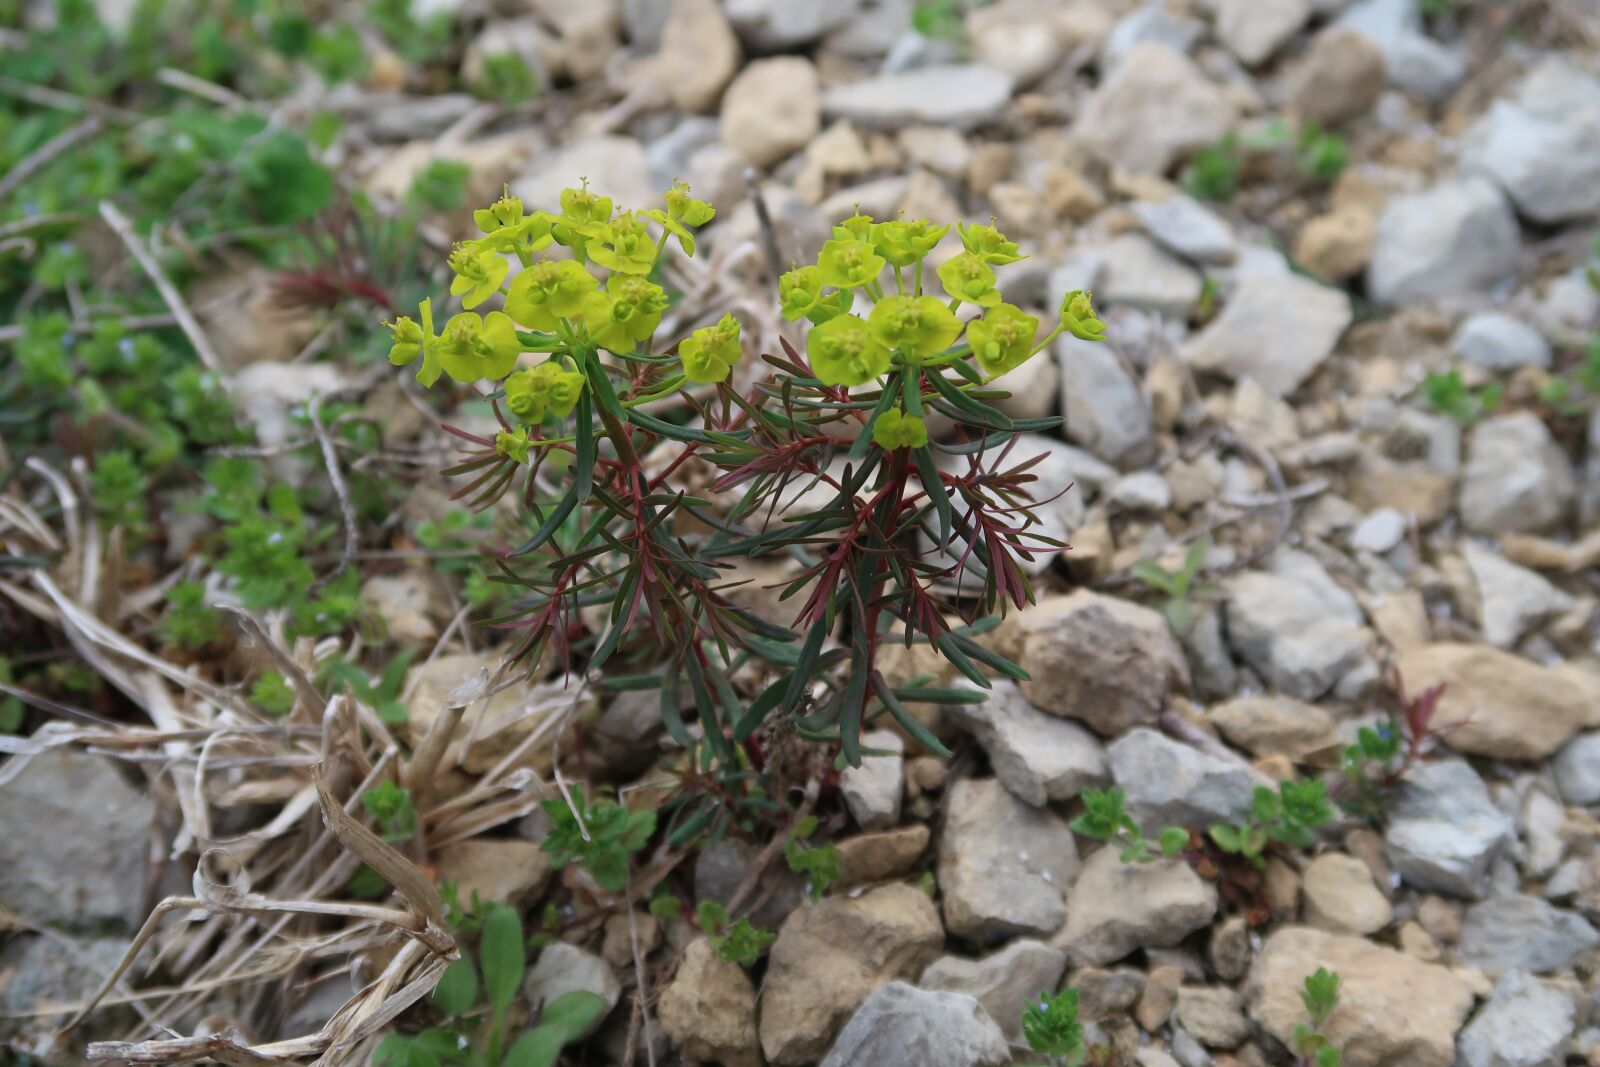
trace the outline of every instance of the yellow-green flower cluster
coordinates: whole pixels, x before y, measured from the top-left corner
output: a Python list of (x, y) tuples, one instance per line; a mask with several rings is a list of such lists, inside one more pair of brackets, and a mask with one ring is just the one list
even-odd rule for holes
[[(450, 255), (451, 293), (463, 308), (436, 333), (430, 300), (421, 302), (418, 321), (402, 316), (392, 323), (391, 364), (406, 365), (422, 360), (416, 378), (429, 387), (445, 374), (460, 383), (505, 379), (506, 404), (527, 425), (571, 413), (588, 380), (579, 366), (601, 348), (627, 356), (649, 343), (669, 302), (665, 290), (650, 279), (669, 240), (675, 239), (686, 254), (694, 254), (694, 229), (710, 221), (715, 213), (710, 204), (692, 197), (686, 184), (677, 181), (665, 195), (663, 209), (617, 212), (611, 199), (592, 192), (585, 183), (560, 194), (560, 212), (528, 211), (521, 200), (508, 194), (472, 215), (481, 237), (459, 243)], [(685, 379), (717, 382), (726, 378), (739, 355), (738, 322), (729, 318), (683, 342)], [(549, 362), (512, 375), (525, 352), (556, 353)], [(500, 451), (513, 456), (527, 448), (512, 435)], [(497, 297), (503, 298), (503, 310), (474, 311)]]
[[(779, 279), (780, 313), (789, 320), (808, 318), (813, 324), (806, 348), (815, 375), (824, 386), (863, 386), (897, 367), (938, 365), (970, 355), (987, 378), (1003, 374), (1031, 358), (1062, 332), (1093, 340), (1104, 338), (1104, 324), (1095, 316), (1088, 292), (1069, 293), (1062, 303), (1058, 327), (1039, 340), (1040, 320), (1003, 300), (994, 267), (1022, 260), (1019, 246), (991, 225), (960, 224), (957, 229), (964, 250), (944, 260), (936, 272), (946, 299), (926, 294), (923, 289), (924, 263), (950, 230), (923, 220), (878, 222), (860, 213), (836, 225), (814, 264), (795, 267)], [(964, 303), (982, 311), (965, 326), (956, 313)], [(873, 304), (865, 314), (851, 314), (859, 294)], [(965, 344), (956, 344), (965, 331)]]

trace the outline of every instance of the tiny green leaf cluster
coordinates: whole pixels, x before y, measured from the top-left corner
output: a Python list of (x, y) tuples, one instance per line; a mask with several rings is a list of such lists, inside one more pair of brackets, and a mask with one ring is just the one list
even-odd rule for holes
[(1203, 568), (1209, 545), (1207, 541), (1201, 540), (1194, 543), (1185, 555), (1182, 565), (1176, 570), (1170, 571), (1153, 562), (1141, 560), (1130, 569), (1133, 577), (1165, 597), (1160, 608), (1173, 630), (1180, 635), (1187, 634), (1194, 624), (1194, 600), (1216, 597), (1221, 592), (1218, 586), (1197, 580)]
[(1079, 1014), (1079, 991), (1069, 987), (1054, 995), (1041, 991), (1036, 1001), (1025, 1008), (1021, 1022), (1023, 1036), (1031, 1049), (1048, 1057), (1056, 1067), (1077, 1067), (1085, 1062), (1089, 1052)]
[(644, 848), (656, 829), (656, 813), (649, 810), (631, 811), (615, 801), (599, 799), (589, 804), (581, 786), (571, 789), (570, 801), (557, 797), (544, 800), (541, 804), (552, 825), (542, 847), (559, 868), (577, 861), (600, 888), (612, 892), (623, 890), (627, 880), (631, 854)]
[(813, 900), (820, 899), (831, 885), (840, 878), (840, 857), (836, 846), (830, 842), (817, 845), (807, 845), (804, 839), (815, 833), (818, 823), (815, 816), (807, 816), (792, 827), (784, 846), (784, 857), (790, 869), (804, 877), (807, 892)]
[(379, 824), (384, 840), (392, 842), (409, 840), (416, 833), (417, 817), (410, 792), (388, 778), (362, 793), (363, 806)]
[(1144, 862), (1162, 855), (1169, 858), (1179, 855), (1189, 843), (1189, 833), (1181, 827), (1170, 826), (1161, 830), (1155, 841), (1146, 838), (1138, 824), (1125, 810), (1125, 793), (1121, 788), (1114, 787), (1103, 790), (1086, 788), (1081, 796), (1085, 810), (1070, 823), (1070, 829), (1083, 836), (1119, 845), (1123, 862)]
[(1310, 848), (1315, 842), (1314, 831), (1332, 820), (1337, 814), (1327, 794), (1326, 784), (1319, 778), (1301, 781), (1283, 781), (1276, 792), (1265, 786), (1257, 786), (1253, 794), (1249, 817), (1242, 824), (1215, 823), (1208, 829), (1211, 840), (1225, 852), (1242, 856), (1256, 866), (1264, 866), (1263, 852), (1269, 844), (1274, 842), (1296, 848)]
[(1498, 410), (1504, 396), (1504, 388), (1499, 382), (1489, 382), (1476, 387), (1467, 386), (1459, 370), (1453, 369), (1445, 372), (1428, 373), (1423, 385), (1423, 395), (1430, 405), (1443, 414), (1462, 424), (1469, 424)]
[(1337, 974), (1323, 967), (1306, 978), (1300, 995), (1310, 1020), (1297, 1024), (1293, 1037), (1294, 1050), (1300, 1056), (1303, 1067), (1340, 1067), (1342, 1059), (1341, 1050), (1322, 1031), (1322, 1027), (1338, 1005), (1341, 981)]
[(542, 1006), (537, 1023), (524, 1030), (507, 1046), (507, 1020), (525, 973), (523, 925), (515, 910), (496, 903), (487, 908), (482, 921), (477, 960), (466, 950), (446, 970), (431, 996), (434, 1006), (450, 1021), (415, 1035), (392, 1034), (379, 1045), (372, 1058), (373, 1067), (555, 1067), (563, 1048), (589, 1032), (607, 1009), (603, 998), (584, 989), (565, 993)]
[(744, 916), (732, 922), (726, 908), (714, 900), (702, 900), (697, 907), (697, 923), (708, 936), (711, 944), (723, 961), (747, 967), (753, 966), (776, 937), (774, 933), (755, 926)]

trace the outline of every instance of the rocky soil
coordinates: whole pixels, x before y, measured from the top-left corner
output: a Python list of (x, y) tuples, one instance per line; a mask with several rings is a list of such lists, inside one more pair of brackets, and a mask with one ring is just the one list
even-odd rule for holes
[[(747, 173), (770, 208), (783, 263), (814, 256), (832, 221), (855, 212), (997, 222), (1030, 256), (1006, 277), (1008, 299), (1038, 310), (1070, 288), (1092, 288), (1110, 329), (1108, 345), (1067, 340), (1005, 378), (1015, 416), (1063, 415), (1060, 433), (1027, 435), (1015, 454), (1044, 453), (1039, 484), (1070, 488), (1041, 511), (1073, 548), (1039, 564), (1040, 601), (996, 630), (994, 642), (1031, 674), (934, 723), (958, 755), (946, 762), (893, 734), (866, 743), (890, 753), (822, 784), (816, 808), (842, 857), (841, 882), (816, 902), (779, 862), (766, 868), (753, 918), (777, 937), (753, 969), (720, 960), (691, 926), (636, 912), (544, 947), (526, 977), (532, 999), (591, 988), (615, 1008), (572, 1063), (963, 1067), (1029, 1062), (1018, 1020), (1039, 991), (1078, 987), (1091, 1038), (1137, 1067), (1288, 1064), (1304, 976), (1323, 966), (1341, 974), (1344, 998), (1326, 1027), (1350, 1067), (1547, 1067), (1600, 1058), (1600, 383), (1580, 384), (1600, 312), (1592, 248), (1600, 206), (1600, 10), (1582, 0), (1172, 0), (1000, 0), (970, 8), (889, 0), (530, 0), (461, 7), (467, 67), (510, 48), (554, 86), (533, 105), (479, 122), (471, 97), (423, 94), (400, 67), (344, 103), (363, 112), (370, 144), (351, 164), (373, 190), (398, 189), (434, 154), (470, 163), (477, 200), (509, 188), (541, 207), (580, 176), (622, 202), (644, 204), (678, 176), (719, 208), (704, 243), (731, 277), (761, 255)], [(155, 796), (79, 745), (0, 765), (0, 932), (0, 1036), (53, 1062), (46, 1026), (16, 1016), (83, 995), (116, 961), (155, 897), (188, 891), (182, 874), (153, 890), (151, 851), (197, 784), (189, 772)], [(1246, 887), (1179, 859), (1136, 864), (1068, 829), (1084, 789), (1117, 785), (1146, 829), (1241, 818), (1257, 784), (1336, 772), (1341, 749), (1395, 708), (1399, 684), (1411, 697), (1442, 684), (1436, 734), (1373, 819), (1340, 818), (1307, 851), (1277, 850)], [(559, 762), (568, 780), (648, 782), (669, 741), (653, 694), (586, 695), (577, 733), (513, 711), (555, 691), (532, 686), (502, 693), (442, 789), (460, 793), (538, 732), (514, 794), (534, 800), (425, 857), (436, 876), (536, 914), (571, 897), (542, 852), (534, 786)], [(363, 594), (415, 647), (443, 652), (414, 670), (402, 742), (419, 744), (449, 693), (499, 657), (462, 641), (431, 575), (415, 569), (369, 578)], [(218, 337), (263, 444), (287, 436), (286, 410), (349, 369), (266, 360), (242, 326), (237, 347)], [(319, 981), (274, 985), (278, 1038), (316, 1031), (370, 971), (318, 960)], [(733, 897), (767, 841), (736, 836), (680, 860), (696, 899)], [(1207, 545), (1189, 626), (1176, 629), (1130, 568), (1144, 560), (1175, 570), (1197, 541)], [(387, 378), (366, 395), (392, 446), (445, 454), (443, 440)], [(1236, 193), (1199, 200), (1194, 159), (1222, 143), (1237, 157)], [(1334, 174), (1310, 173), (1299, 134), (1310, 126), (1341, 137), (1349, 162)], [(1469, 398), (1497, 383), (1492, 410), (1444, 411), (1436, 384), (1450, 371)], [(230, 1020), (262, 994), (227, 989), (207, 1009)], [(739, 279), (714, 298), (730, 308), (770, 298)], [(428, 517), (443, 482), (423, 481), (404, 521)], [(947, 33), (912, 30), (929, 11), (955, 13)], [(784, 617), (768, 578), (751, 596)], [(278, 811), (308, 798), (240, 796)], [(465, 213), (436, 225), (465, 234)]]

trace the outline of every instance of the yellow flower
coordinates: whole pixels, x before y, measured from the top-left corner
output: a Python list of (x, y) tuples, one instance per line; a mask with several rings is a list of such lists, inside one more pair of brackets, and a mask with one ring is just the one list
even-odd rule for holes
[(507, 193), (488, 208), (475, 210), (473, 215), (475, 223), (483, 233), (488, 234), (500, 229), (514, 227), (520, 224), (524, 218), (524, 206), (519, 198), (511, 196)]
[(884, 222), (876, 227), (872, 239), (874, 246), (890, 264), (900, 267), (910, 266), (924, 258), (939, 242), (948, 230), (948, 225), (939, 227), (926, 220), (902, 221)]
[(540, 260), (521, 271), (511, 284), (505, 310), (517, 321), (532, 329), (549, 332), (556, 330), (560, 319), (569, 318), (579, 313), (585, 296), (597, 289), (599, 283), (582, 264), (569, 260), (558, 261)]
[(887, 452), (902, 448), (919, 448), (927, 445), (928, 435), (924, 420), (920, 417), (908, 415), (898, 408), (892, 408), (880, 414), (874, 423), (872, 433), (874, 441)]
[(597, 224), (585, 230), (585, 235), (591, 239), (586, 251), (590, 259), (612, 271), (638, 275), (648, 274), (654, 266), (658, 251), (657, 242), (643, 222), (636, 218), (632, 212), (624, 212), (604, 224)]
[(431, 299), (424, 299), (418, 308), (423, 322), (420, 326), (408, 317), (401, 317), (394, 322), (387, 324), (391, 330), (393, 343), (389, 353), (390, 364), (404, 367), (422, 356), (424, 361), (415, 378), (425, 387), (429, 387), (436, 382), (441, 373), (441, 367), (434, 349), (438, 339), (435, 335), (431, 307)]
[(831, 319), (813, 328), (808, 337), (807, 352), (817, 377), (823, 384), (853, 386), (864, 384), (889, 370), (891, 352), (860, 317), (846, 314)]
[(498, 431), (495, 438), (496, 451), (519, 464), (526, 465), (529, 461), (530, 442), (527, 427), (518, 427), (514, 432)]
[(680, 246), (686, 255), (694, 255), (695, 243), (690, 228), (702, 226), (714, 218), (715, 210), (708, 202), (690, 197), (689, 185), (676, 180), (665, 195), (666, 211), (655, 209), (644, 211), (643, 214), (659, 222), (665, 230), (677, 237)]
[(716, 325), (698, 329), (680, 343), (679, 350), (685, 378), (695, 382), (712, 383), (725, 381), (742, 355), (739, 320), (726, 313)]
[(474, 241), (457, 245), (448, 262), (455, 275), (450, 288), (451, 295), (462, 297), (462, 307), (470, 310), (499, 291), (499, 287), (509, 271), (509, 262), (492, 251), (484, 250)]
[(948, 260), (938, 268), (938, 275), (945, 290), (952, 298), (982, 307), (991, 307), (999, 303), (1001, 299), (993, 269), (979, 257), (969, 252), (964, 252)]
[(1060, 319), (1063, 329), (1081, 339), (1093, 341), (1105, 340), (1106, 324), (1098, 318), (1092, 304), (1092, 292), (1085, 290), (1068, 292), (1063, 299), (1060, 311)]
[(521, 351), (514, 324), (509, 316), (501, 312), (491, 312), (486, 318), (470, 311), (451, 318), (434, 347), (443, 370), (458, 382), (469, 383), (484, 379), (501, 379), (511, 372)]
[(555, 241), (572, 248), (582, 257), (586, 255), (586, 246), (590, 230), (609, 221), (613, 210), (612, 200), (589, 192), (586, 178), (579, 188), (567, 188), (560, 193), (561, 216), (553, 221), (551, 231)]
[(840, 222), (833, 227), (833, 237), (840, 240), (856, 240), (872, 243), (875, 230), (877, 225), (871, 216), (859, 213)]
[(637, 276), (625, 274), (614, 274), (608, 279), (605, 290), (589, 293), (584, 299), (582, 310), (583, 323), (591, 340), (612, 352), (631, 352), (637, 343), (649, 337), (655, 330), (668, 303), (665, 291), (659, 286)]
[(868, 320), (872, 332), (888, 347), (919, 357), (935, 355), (947, 349), (961, 332), (961, 323), (947, 304), (934, 297), (893, 296), (880, 301), (873, 307)]
[(530, 369), (519, 371), (505, 380), (505, 395), (508, 408), (524, 423), (537, 424), (549, 416), (565, 417), (570, 414), (581, 396), (585, 385), (583, 372), (566, 369), (553, 359)]
[(810, 312), (822, 300), (822, 288), (820, 270), (815, 264), (787, 271), (778, 280), (781, 315), (788, 320), (796, 320)]
[(1026, 258), (1019, 253), (1019, 246), (991, 226), (962, 224), (957, 225), (965, 249), (990, 264), (1007, 264)]
[(968, 324), (967, 337), (979, 366), (992, 378), (1015, 368), (1030, 358), (1040, 321), (1011, 304), (1001, 303), (987, 311), (983, 317)]
[(823, 285), (846, 289), (862, 286), (874, 281), (885, 265), (885, 259), (875, 251), (872, 245), (864, 241), (851, 239), (834, 239), (825, 243), (819, 256), (820, 279)]

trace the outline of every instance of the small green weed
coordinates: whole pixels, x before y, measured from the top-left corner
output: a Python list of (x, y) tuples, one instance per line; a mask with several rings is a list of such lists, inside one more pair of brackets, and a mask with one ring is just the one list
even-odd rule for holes
[(1074, 833), (1120, 846), (1123, 862), (1145, 862), (1159, 856), (1174, 857), (1181, 853), (1189, 841), (1188, 831), (1176, 826), (1164, 828), (1154, 842), (1146, 838), (1137, 823), (1125, 812), (1125, 794), (1122, 789), (1114, 787), (1105, 790), (1087, 789), (1080, 795), (1086, 810), (1071, 822), (1070, 828)]
[(588, 804), (582, 786), (571, 789), (570, 803), (559, 797), (544, 800), (541, 805), (551, 821), (551, 829), (542, 847), (559, 868), (577, 861), (600, 888), (612, 892), (624, 889), (629, 872), (631, 854), (643, 850), (656, 829), (656, 813), (648, 810), (631, 812), (616, 801), (600, 799)]
[(1214, 844), (1227, 853), (1241, 856), (1257, 867), (1264, 867), (1263, 852), (1270, 843), (1275, 842), (1297, 848), (1310, 848), (1315, 842), (1314, 831), (1332, 820), (1336, 813), (1328, 797), (1325, 783), (1318, 778), (1299, 782), (1283, 781), (1276, 792), (1262, 785), (1254, 790), (1249, 818), (1241, 824), (1215, 823), (1209, 828), (1209, 835)]
[(1174, 631), (1180, 635), (1189, 633), (1194, 621), (1194, 603), (1196, 599), (1207, 599), (1220, 595), (1220, 588), (1213, 584), (1196, 581), (1203, 568), (1209, 546), (1209, 541), (1201, 540), (1192, 544), (1178, 570), (1169, 571), (1154, 562), (1144, 561), (1134, 564), (1131, 570), (1133, 577), (1166, 597), (1160, 608)]
[(362, 793), (362, 804), (378, 823), (384, 840), (391, 842), (410, 840), (416, 831), (417, 817), (410, 792), (388, 778)]
[(1464, 382), (1459, 370), (1453, 369), (1446, 372), (1428, 373), (1423, 385), (1423, 395), (1430, 405), (1443, 414), (1462, 424), (1470, 424), (1497, 411), (1503, 398), (1503, 387), (1500, 383), (1490, 382), (1476, 388), (1469, 388)]
[(1300, 1058), (1298, 1067), (1340, 1067), (1342, 1058), (1341, 1051), (1320, 1029), (1338, 1005), (1340, 992), (1340, 976), (1322, 967), (1305, 979), (1301, 997), (1310, 1021), (1297, 1024), (1294, 1034), (1294, 1050)]
[(772, 932), (756, 927), (745, 917), (732, 922), (726, 908), (716, 901), (702, 900), (697, 907), (697, 923), (709, 937), (712, 945), (722, 960), (746, 967), (753, 966), (777, 936)]
[(1231, 133), (1215, 144), (1200, 149), (1182, 171), (1181, 182), (1186, 191), (1199, 200), (1228, 201), (1238, 192), (1240, 171), (1243, 161), (1237, 140)]
[(815, 833), (819, 822), (813, 815), (799, 821), (790, 832), (784, 846), (785, 859), (790, 869), (805, 877), (807, 893), (817, 901), (840, 876), (840, 857), (837, 849), (831, 842), (813, 846), (805, 844), (804, 839)]

